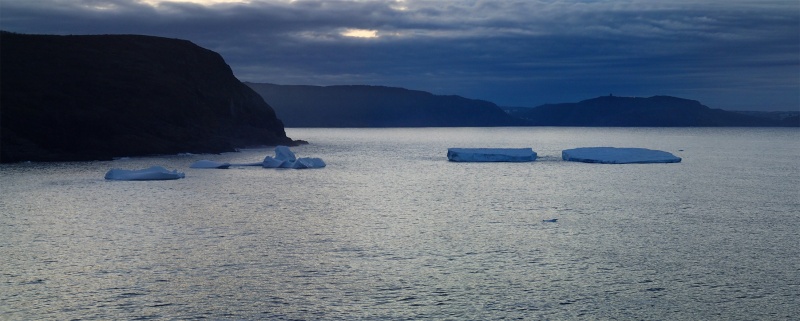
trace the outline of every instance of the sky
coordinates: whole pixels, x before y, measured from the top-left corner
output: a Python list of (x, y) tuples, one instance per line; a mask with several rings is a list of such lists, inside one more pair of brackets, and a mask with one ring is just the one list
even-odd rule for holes
[(710, 107), (731, 110), (800, 110), (800, 0), (357, 0), (33, 0), (0, 0), (0, 30), (36, 34), (139, 34), (185, 39), (220, 53), (241, 81), (312, 85), (356, 84), (393, 86), (490, 101), (502, 106), (536, 106), (547, 103), (573, 102), (605, 95), (649, 97), (657, 94), (697, 100)]

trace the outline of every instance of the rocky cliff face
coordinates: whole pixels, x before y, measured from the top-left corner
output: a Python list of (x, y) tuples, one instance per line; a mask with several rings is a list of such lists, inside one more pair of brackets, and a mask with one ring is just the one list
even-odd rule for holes
[(238, 146), (292, 144), (292, 140), (286, 137), (283, 125), (269, 105), (256, 93), (237, 79), (219, 54), (183, 40), (133, 35), (54, 36), (48, 35), (25, 35), (3, 32), (0, 36), (0, 116), (0, 162), (26, 161), (99, 160), (117, 157), (187, 152), (198, 153), (213, 153), (231, 151)]

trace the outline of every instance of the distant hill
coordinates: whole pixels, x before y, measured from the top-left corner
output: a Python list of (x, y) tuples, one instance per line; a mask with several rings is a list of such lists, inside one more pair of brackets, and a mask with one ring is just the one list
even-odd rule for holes
[(102, 160), (116, 157), (187, 152), (200, 153), (232, 151), (237, 147), (255, 145), (293, 144), (273, 110), (259, 95), (236, 79), (220, 55), (184, 40), (134, 35), (100, 35), (78, 36), (28, 35), (2, 32), (0, 36), (0, 105), (2, 109), (0, 144), (0, 162), (38, 161)]
[(697, 101), (667, 96), (655, 96), (647, 98), (631, 97), (604, 96), (573, 103), (547, 104), (528, 109), (515, 107), (505, 108), (512, 115), (527, 120), (531, 126), (588, 126), (611, 127), (615, 126), (624, 127), (681, 127), (706, 126), (710, 127), (725, 126), (787, 126), (786, 122), (765, 117), (760, 117), (710, 108), (701, 104)]
[(777, 121), (783, 126), (792, 127), (800, 127), (800, 111), (737, 111), (733, 111), (733, 112), (747, 115), (755, 117), (765, 118)]
[(436, 95), (426, 92), (393, 87), (352, 85), (346, 86), (325, 86), (282, 85), (245, 82), (262, 96), (275, 110), (287, 127), (452, 127), (507, 126), (524, 125), (523, 121), (510, 116), (493, 103), (456, 96), (446, 96)]

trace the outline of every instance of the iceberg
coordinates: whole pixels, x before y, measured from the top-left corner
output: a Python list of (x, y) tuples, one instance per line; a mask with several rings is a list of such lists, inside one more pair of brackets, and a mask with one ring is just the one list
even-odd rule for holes
[(585, 147), (583, 148), (568, 149), (562, 151), (562, 159), (566, 161), (570, 161), (592, 163), (617, 164), (642, 163), (674, 163), (681, 162), (682, 159), (668, 152), (664, 151), (641, 148), (626, 148), (604, 147)]
[(277, 146), (275, 149), (276, 157), (266, 156), (261, 164), (265, 168), (286, 168), (299, 169), (318, 168), (322, 168), (326, 166), (325, 162), (319, 158), (297, 158), (295, 154), (286, 146)]
[(528, 162), (533, 161), (537, 158), (537, 154), (530, 148), (449, 148), (447, 155), (449, 161), (458, 162)]
[(159, 166), (154, 166), (146, 169), (136, 170), (114, 169), (109, 170), (105, 175), (105, 179), (110, 180), (142, 181), (143, 180), (171, 180), (184, 178), (185, 174), (176, 170), (170, 171), (163, 167)]
[(248, 166), (263, 166), (263, 162), (252, 162), (250, 163), (231, 163), (231, 166), (237, 167)]
[(217, 162), (209, 160), (200, 160), (190, 165), (190, 168), (211, 169), (226, 169), (230, 167), (232, 165), (229, 163), (225, 163)]
[(285, 146), (277, 146), (275, 149), (276, 157), (274, 158), (281, 160), (294, 162), (297, 158), (295, 154), (291, 151), (289, 147)]
[(284, 160), (280, 160), (272, 157), (270, 156), (266, 156), (262, 163), (262, 167), (267, 168), (285, 168), (288, 166), (284, 165), (288, 163), (288, 161)]
[(292, 168), (296, 169), (315, 168), (321, 168), (326, 166), (323, 160), (319, 158), (299, 158), (294, 162), (292, 164)]

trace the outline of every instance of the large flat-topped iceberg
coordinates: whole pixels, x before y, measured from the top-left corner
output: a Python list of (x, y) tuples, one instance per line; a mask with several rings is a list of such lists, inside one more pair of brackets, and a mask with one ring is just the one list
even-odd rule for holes
[(568, 149), (562, 151), (562, 159), (568, 161), (593, 163), (616, 164), (643, 163), (676, 163), (681, 161), (681, 158), (664, 151), (641, 148), (626, 148), (604, 147), (585, 147), (583, 148)]
[(325, 162), (319, 158), (297, 158), (295, 154), (286, 146), (277, 146), (275, 149), (276, 156), (274, 158), (270, 156), (266, 156), (262, 163), (263, 168), (288, 168), (299, 169), (318, 168), (322, 168), (326, 166)]
[(456, 162), (528, 162), (536, 160), (537, 154), (530, 148), (449, 148), (447, 154), (448, 160)]
[(163, 167), (159, 166), (154, 166), (146, 169), (136, 170), (114, 169), (109, 170), (105, 175), (105, 179), (110, 180), (142, 181), (145, 180), (171, 180), (184, 178), (185, 174), (176, 170), (170, 171)]

